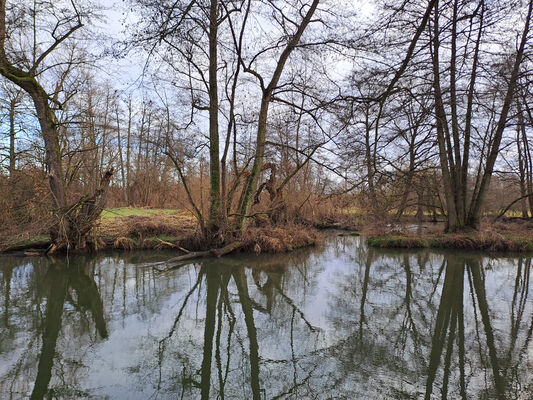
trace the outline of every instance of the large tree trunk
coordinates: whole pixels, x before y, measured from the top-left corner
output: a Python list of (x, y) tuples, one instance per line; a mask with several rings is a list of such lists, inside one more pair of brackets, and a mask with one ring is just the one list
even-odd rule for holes
[(208, 235), (211, 236), (218, 233), (221, 226), (221, 202), (220, 179), (219, 137), (218, 110), (218, 81), (217, 77), (218, 69), (217, 44), (218, 24), (217, 18), (218, 0), (211, 0), (210, 6), (209, 23), (209, 139), (210, 161), (210, 191), (209, 206)]
[(35, 81), (35, 85), (24, 85), (26, 90), (32, 99), (35, 107), (41, 130), (41, 134), (45, 144), (45, 160), (48, 170), (48, 175), (53, 201), (54, 208), (58, 209), (66, 206), (67, 199), (66, 198), (65, 184), (63, 172), (60, 146), (55, 114), (51, 109), (48, 103), (48, 96), (42, 87)]

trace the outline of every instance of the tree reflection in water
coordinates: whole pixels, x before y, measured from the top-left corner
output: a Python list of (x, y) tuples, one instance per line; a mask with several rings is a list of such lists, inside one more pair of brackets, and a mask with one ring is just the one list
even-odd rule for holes
[[(51, 259), (46, 271), (39, 284), (39, 289), (46, 299), (44, 315), (40, 320), (35, 332), (36, 336), (40, 335), (42, 344), (38, 355), (37, 370), (30, 399), (42, 399), (46, 397), (68, 397), (73, 395), (69, 390), (68, 384), (62, 388), (55, 388), (50, 391), (49, 386), (52, 375), (54, 363), (57, 356), (56, 351), (57, 342), (61, 333), (63, 312), (66, 305), (72, 308), (82, 316), (90, 314), (100, 338), (104, 339), (108, 337), (103, 304), (91, 272), (86, 266), (81, 268), (69, 265), (68, 259)], [(7, 328), (9, 323), (10, 288), (11, 281), (5, 283), (4, 323)], [(13, 382), (18, 378), (17, 373), (22, 373), (22, 364), (14, 371)], [(12, 280), (12, 268), (8, 268), (8, 274), (4, 275), (4, 279)], [(35, 306), (40, 308), (43, 298), (35, 298)], [(24, 363), (24, 360), (20, 360), (20, 364)]]
[(77, 398), (81, 397), (214, 399), (401, 398), (531, 399), (531, 338), (533, 330), (533, 304), (529, 298), (531, 258), (488, 259), (477, 256), (442, 253), (375, 251), (361, 244), (358, 238), (330, 238), (325, 246), (278, 256), (245, 256), (203, 261), (163, 275), (142, 266), (148, 255), (135, 253), (104, 257), (77, 258), (67, 266), (65, 260), (11, 261), (0, 269), (1, 276), (0, 398)]
[[(260, 374), (260, 362), (266, 362), (259, 357), (259, 341), (254, 312), (271, 316), (276, 295), (284, 305), (292, 310), (291, 315), (290, 336), (294, 337), (294, 319), (298, 317), (312, 333), (316, 331), (292, 299), (284, 293), (282, 275), (286, 269), (283, 264), (268, 262), (262, 265), (263, 270), (255, 269), (247, 275), (247, 268), (236, 262), (218, 260), (214, 262), (204, 262), (198, 271), (198, 279), (184, 298), (170, 331), (159, 343), (159, 377), (158, 390), (162, 390), (162, 371), (168, 344), (174, 336), (179, 336), (179, 325), (192, 295), (196, 292), (197, 299), (205, 299), (205, 317), (203, 324), (202, 360), (199, 380), (195, 377), (194, 368), (185, 368), (193, 373), (182, 375), (179, 386), (181, 389), (180, 398), (194, 397), (195, 388), (199, 388), (201, 399), (217, 398), (224, 399), (230, 373), (236, 371), (233, 359), (240, 356), (241, 360), (235, 361), (241, 369), (243, 382), (247, 382), (248, 389), (232, 380), (229, 398), (235, 398), (236, 390), (240, 389), (238, 397), (259, 400), (266, 397), (266, 389), (261, 385)], [(294, 392), (299, 384), (294, 371), (293, 385), (273, 397), (282, 397)], [(249, 281), (255, 285), (259, 299), (253, 299), (250, 294)], [(294, 355), (294, 341), (291, 340), (292, 355)], [(275, 363), (284, 363), (288, 360), (276, 360)], [(262, 278), (266, 278), (265, 283), (261, 284)], [(215, 387), (212, 379), (217, 379)], [(213, 345), (215, 354), (213, 364)], [(236, 302), (241, 307), (235, 307)]]

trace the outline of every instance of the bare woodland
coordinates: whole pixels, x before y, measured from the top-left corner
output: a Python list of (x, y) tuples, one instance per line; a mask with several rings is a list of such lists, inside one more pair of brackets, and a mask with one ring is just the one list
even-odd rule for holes
[[(110, 5), (105, 2), (76, 0), (60, 1), (21, 0), (17, 2), (0, 0), (0, 206), (0, 240), (7, 242), (25, 233), (50, 235), (56, 249), (86, 248), (104, 206), (124, 206), (187, 209), (194, 215), (206, 249), (231, 244), (251, 226), (297, 223), (322, 224), (354, 212), (371, 220), (397, 220), (410, 216), (445, 220), (447, 231), (478, 230), (484, 218), (511, 211), (524, 218), (533, 217), (533, 101), (531, 19), (533, 1), (379, 0), (370, 3), (339, 0), (131, 0)], [(122, 14), (110, 11), (123, 6)]]

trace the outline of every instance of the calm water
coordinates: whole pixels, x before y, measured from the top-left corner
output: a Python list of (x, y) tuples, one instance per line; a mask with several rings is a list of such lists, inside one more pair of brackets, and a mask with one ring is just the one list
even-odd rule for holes
[(323, 245), (285, 255), (242, 256), (197, 262), (163, 275), (142, 264), (170, 257), (163, 253), (125, 253), (65, 258), (0, 258), (0, 398), (190, 399), (441, 399), (533, 399), (533, 308), (530, 257), (489, 258), (467, 253), (396, 252), (367, 249), (360, 238), (331, 236)]

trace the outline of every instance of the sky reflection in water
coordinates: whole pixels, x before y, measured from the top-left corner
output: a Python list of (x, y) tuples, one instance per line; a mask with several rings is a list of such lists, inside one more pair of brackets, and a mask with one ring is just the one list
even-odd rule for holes
[(201, 398), (242, 399), (380, 399), (429, 398), (529, 399), (533, 397), (533, 348), (531, 344), (533, 309), (530, 292), (531, 257), (488, 258), (472, 253), (443, 253), (369, 250), (358, 237), (330, 237), (323, 245), (283, 255), (236, 256), (190, 264), (164, 275), (141, 265), (168, 257), (163, 253), (123, 253), (48, 259), (1, 258), (0, 272), (0, 399), (36, 398), (189, 399)]

